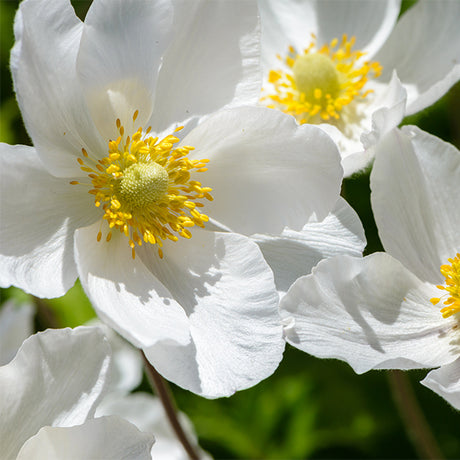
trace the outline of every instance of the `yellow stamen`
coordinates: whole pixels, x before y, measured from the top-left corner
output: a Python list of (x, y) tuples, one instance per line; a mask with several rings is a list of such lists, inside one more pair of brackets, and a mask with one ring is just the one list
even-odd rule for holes
[[(102, 207), (104, 213), (102, 218), (108, 223), (109, 231), (105, 238), (108, 243), (112, 237), (112, 230), (117, 229), (129, 238), (128, 242), (134, 259), (136, 245), (141, 246), (143, 242), (157, 245), (159, 256), (163, 258), (162, 240), (168, 239), (174, 241), (178, 240), (177, 235), (187, 239), (193, 237), (188, 228), (195, 226), (204, 227), (204, 223), (209, 220), (208, 216), (195, 210), (204, 204), (196, 201), (204, 199), (212, 201), (211, 188), (202, 186), (200, 182), (191, 179), (191, 173), (206, 171), (207, 159), (193, 160), (188, 158), (189, 152), (195, 148), (188, 146), (184, 146), (174, 149), (174, 144), (180, 140), (172, 134), (161, 140), (148, 135), (150, 127), (144, 133), (141, 127), (130, 137), (124, 135), (124, 128), (118, 118), (116, 124), (119, 135), (116, 141), (110, 140), (108, 144), (108, 155), (97, 162), (83, 150), (83, 157), (94, 164), (96, 169), (89, 166), (83, 158), (77, 158), (81, 170), (88, 172), (92, 187), (88, 192), (95, 196), (95, 207)], [(97, 234), (97, 242), (102, 240), (102, 231)], [(132, 117), (134, 123), (138, 115), (137, 110)], [(174, 133), (183, 128), (178, 127)]]
[(277, 108), (296, 117), (299, 123), (314, 123), (333, 122), (343, 117), (345, 108), (354, 101), (361, 101), (373, 91), (363, 89), (370, 77), (378, 77), (381, 72), (381, 66), (376, 62), (359, 62), (363, 56), (364, 52), (352, 50), (355, 41), (355, 37), (348, 38), (345, 34), (340, 43), (336, 38), (319, 49), (315, 47), (316, 38), (312, 34), (312, 43), (299, 55), (291, 45), (289, 53), (283, 61), (288, 70), (271, 70), (267, 79), (272, 86), (274, 94), (266, 94), (262, 97), (262, 101), (269, 101), (268, 106), (272, 108)]
[(433, 298), (429, 300), (435, 305), (439, 303), (442, 299), (447, 298), (443, 303), (445, 306), (440, 311), (443, 317), (447, 318), (455, 314), (460, 312), (460, 253), (456, 253), (456, 257), (447, 259), (451, 265), (443, 265), (440, 267), (440, 271), (445, 278), (445, 285), (438, 285), (437, 288), (448, 293), (439, 298)]

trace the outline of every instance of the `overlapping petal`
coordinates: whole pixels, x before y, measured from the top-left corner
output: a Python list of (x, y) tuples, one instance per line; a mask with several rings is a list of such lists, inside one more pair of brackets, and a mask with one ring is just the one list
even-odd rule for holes
[(444, 319), (437, 308), (430, 303), (430, 299), (436, 295), (438, 290), (432, 285), (421, 281), (392, 257), (384, 253), (377, 253), (360, 259), (347, 256), (340, 256), (320, 262), (311, 275), (299, 279), (291, 288), (281, 302), (281, 313), (287, 325), (285, 332), (287, 341), (298, 348), (320, 358), (336, 358), (346, 361), (358, 374), (373, 369), (384, 369), (393, 368), (406, 369), (432, 367), (450, 363), (457, 358), (457, 349), (451, 345), (456, 333), (452, 328), (455, 323), (454, 319)]
[(97, 219), (97, 210), (91, 202), (90, 195), (65, 181), (52, 176), (46, 171), (35, 150), (31, 147), (0, 144), (1, 206), (2, 224), (0, 228), (0, 285), (4, 287), (14, 285), (39, 297), (55, 297), (63, 295), (74, 283), (77, 277), (76, 267), (74, 262), (73, 235), (77, 227), (89, 225)]
[[(372, 104), (372, 120), (371, 127), (367, 124), (371, 121), (367, 119), (365, 123), (362, 127), (363, 131), (360, 136), (361, 146), (350, 144), (345, 150), (351, 154), (345, 153), (342, 160), (342, 164), (345, 177), (351, 176), (352, 174), (365, 168), (371, 163), (375, 156), (375, 147), (385, 135), (400, 124), (405, 115), (405, 111), (407, 95), (406, 91), (394, 71), (391, 81), (387, 86), (377, 83), (375, 88), (376, 96)], [(345, 145), (349, 142), (342, 136), (337, 140)]]
[(450, 257), (454, 257), (460, 246), (460, 187), (458, 179), (460, 172), (460, 152), (453, 146), (415, 127), (404, 127), (402, 131), (393, 130), (378, 147), (373, 171), (371, 176), (372, 206), (381, 239), (386, 251), (395, 257), (420, 278), (435, 284), (444, 280), (438, 269)]
[(246, 107), (219, 112), (202, 123), (183, 139), (183, 144), (195, 147), (190, 158), (206, 158), (210, 160), (204, 181), (206, 186), (212, 187), (213, 202), (206, 204), (206, 213), (233, 231), (248, 235), (261, 232), (274, 234), (281, 233), (285, 225), (298, 231), (314, 214), (320, 221), (329, 213), (338, 197), (342, 175), (338, 150), (331, 139), (317, 127), (309, 125), (298, 126), (293, 118), (277, 111), (260, 107)]
[(16, 43), (12, 58), (13, 79), (16, 93), (26, 127), (41, 158), (50, 172), (55, 175), (67, 177), (78, 175), (79, 170), (75, 157), (81, 154), (81, 149), (85, 148), (89, 151), (105, 151), (106, 149), (92, 121), (77, 78), (76, 61), (83, 26), (68, 0), (28, 0), (22, 2), (16, 20)]
[(2, 455), (6, 458), (14, 458), (25, 441), (36, 434), (42, 426), (71, 426), (83, 423), (88, 416), (92, 416), (104, 390), (106, 377), (109, 370), (110, 358), (110, 349), (100, 329), (80, 327), (75, 329), (50, 330), (36, 334), (25, 341), (14, 359), (7, 365), (0, 368), (1, 391), (0, 396), (0, 416), (3, 422), (0, 426), (0, 443), (2, 447)]
[(264, 256), (274, 273), (276, 286), (279, 292), (286, 292), (296, 279), (310, 273), (312, 269), (320, 260), (342, 254), (360, 257), (366, 243), (363, 227), (356, 212), (340, 197), (335, 207), (324, 220), (317, 222), (308, 222), (301, 231), (295, 231), (287, 228), (278, 236), (256, 234), (252, 237), (258, 244)]

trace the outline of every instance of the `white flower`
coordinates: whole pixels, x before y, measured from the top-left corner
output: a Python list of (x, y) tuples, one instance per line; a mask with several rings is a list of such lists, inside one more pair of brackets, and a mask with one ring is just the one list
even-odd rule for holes
[(400, 0), (349, 0), (335, 1), (259, 0), (262, 26), (262, 52), (265, 82), (264, 81), (263, 103), (293, 114), (300, 123), (318, 123), (335, 138), (341, 151), (346, 176), (364, 168), (373, 159), (375, 143), (388, 132), (399, 124), (404, 116), (420, 111), (438, 100), (460, 77), (460, 30), (458, 26), (460, 2), (448, 0), (431, 1), (420, 0), (397, 21), (400, 5)]
[(150, 452), (154, 439), (152, 435), (140, 432), (136, 427), (121, 418), (113, 416), (93, 419), (96, 407), (107, 388), (106, 379), (110, 366), (110, 347), (99, 328), (80, 327), (75, 329), (49, 330), (33, 335), (24, 342), (14, 359), (8, 364), (0, 368), (0, 414), (2, 421), (0, 425), (0, 444), (2, 448), (2, 458), (32, 459), (131, 458), (151, 458)]
[[(1, 145), (2, 214), (9, 216), (0, 225), (0, 286), (12, 284), (43, 298), (63, 295), (78, 275), (100, 318), (145, 353), (152, 364), (166, 378), (191, 391), (210, 397), (224, 396), (253, 385), (273, 373), (281, 359), (284, 345), (278, 310), (278, 295), (272, 273), (257, 243), (267, 235), (279, 236), (278, 241), (261, 245), (279, 249), (285, 227), (292, 229), (304, 250), (315, 241), (322, 243), (300, 269), (296, 263), (288, 279), (309, 272), (311, 261), (336, 251), (324, 237), (303, 235), (305, 223), (319, 230), (323, 224), (335, 239), (343, 235), (345, 250), (357, 255), (363, 247), (362, 228), (350, 207), (338, 199), (342, 174), (339, 154), (332, 140), (316, 126), (298, 126), (292, 117), (263, 107), (231, 108), (243, 101), (255, 102), (259, 96), (256, 4), (249, 2), (196, 2), (142, 1), (138, 0), (94, 1), (83, 24), (78, 20), (67, 1), (28, 0), (21, 4), (15, 23), (17, 41), (12, 53), (13, 80), (25, 122), (35, 147)], [(218, 108), (224, 109), (193, 127), (201, 117)], [(176, 136), (178, 123), (185, 126), (182, 142)]]
[(346, 360), (358, 374), (373, 369), (441, 368), (430, 373), (423, 383), (443, 396), (460, 410), (460, 331), (459, 327), (460, 297), (460, 192), (460, 152), (451, 145), (414, 127), (405, 127), (400, 131), (395, 129), (386, 136), (377, 148), (375, 163), (371, 176), (372, 205), (381, 240), (387, 253), (376, 253), (361, 259), (341, 256), (319, 263), (313, 274), (299, 279), (282, 300), (281, 310), (286, 322), (290, 320), (291, 328), (286, 331), (288, 342), (312, 355)]

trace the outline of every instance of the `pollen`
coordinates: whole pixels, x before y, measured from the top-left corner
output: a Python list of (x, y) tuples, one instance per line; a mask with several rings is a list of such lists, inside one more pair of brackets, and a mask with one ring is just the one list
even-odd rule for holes
[(437, 288), (447, 292), (442, 297), (429, 299), (435, 305), (442, 301), (445, 306), (440, 311), (443, 317), (447, 318), (455, 314), (460, 312), (460, 253), (456, 253), (456, 257), (447, 259), (450, 265), (447, 264), (440, 267), (440, 272), (445, 278), (445, 285), (438, 285)]
[[(159, 255), (163, 257), (162, 247), (165, 240), (178, 241), (179, 237), (189, 239), (193, 236), (189, 228), (196, 226), (203, 227), (210, 218), (197, 210), (204, 206), (203, 200), (212, 201), (211, 188), (202, 186), (201, 182), (192, 179), (192, 174), (206, 172), (208, 159), (197, 160), (191, 159), (187, 155), (195, 148), (191, 146), (173, 147), (179, 140), (174, 134), (183, 127), (177, 128), (172, 135), (167, 136), (161, 140), (150, 135), (150, 127), (144, 131), (140, 126), (131, 136), (127, 135), (125, 129), (117, 118), (116, 124), (119, 135), (117, 139), (109, 141), (107, 155), (98, 161), (82, 148), (82, 157), (77, 159), (81, 170), (88, 174), (90, 188), (88, 192), (94, 196), (94, 204), (103, 211), (102, 220), (107, 222), (108, 228), (104, 240), (110, 242), (113, 231), (119, 231), (126, 236), (134, 259), (136, 247), (146, 243), (157, 246)], [(102, 230), (96, 235), (97, 241), (102, 241)], [(133, 130), (138, 113), (133, 114)], [(84, 184), (79, 181), (70, 181), (72, 185)]]
[(373, 91), (364, 87), (370, 78), (377, 78), (381, 73), (382, 68), (378, 62), (363, 61), (364, 52), (353, 49), (355, 37), (348, 39), (348, 35), (343, 35), (342, 40), (335, 39), (318, 49), (316, 47), (316, 37), (312, 34), (312, 41), (308, 47), (299, 53), (291, 46), (287, 55), (284, 59), (278, 56), (286, 70), (270, 70), (268, 81), (271, 85), (270, 89), (265, 88), (262, 99), (269, 107), (279, 109), (296, 117), (299, 123), (312, 123), (335, 122), (341, 119), (354, 102), (361, 102)]

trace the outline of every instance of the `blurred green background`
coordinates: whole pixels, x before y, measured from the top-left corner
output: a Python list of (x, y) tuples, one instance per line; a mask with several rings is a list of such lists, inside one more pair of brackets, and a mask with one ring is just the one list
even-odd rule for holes
[[(263, 459), (331, 459), (335, 458), (402, 459), (419, 458), (401, 420), (390, 389), (387, 371), (375, 371), (358, 377), (345, 363), (333, 360), (318, 360), (288, 346), (282, 363), (274, 375), (254, 388), (240, 392), (230, 398), (215, 400), (207, 400), (173, 386), (173, 391), (180, 409), (190, 417), (194, 424), (202, 447), (216, 458)], [(12, 144), (31, 144), (23, 125), (13, 92), (8, 63), (10, 50), (13, 44), (12, 23), (19, 2), (1, 0), (0, 5), (0, 97), (0, 141)], [(407, 373), (421, 407), (445, 458), (460, 458), (460, 415), (438, 396), (418, 383), (427, 371), (414, 371)], [(35, 300), (37, 306), (36, 329), (40, 330), (50, 327), (78, 326), (95, 315), (78, 282), (63, 298), (49, 300)], [(405, 120), (403, 124), (415, 124), (460, 148), (460, 87), (458, 83), (446, 96), (429, 109)], [(369, 202), (369, 173), (357, 177), (344, 181), (342, 193), (359, 214), (365, 228), (368, 241), (367, 254), (381, 249)], [(23, 299), (29, 297), (15, 287), (0, 291), (3, 300), (9, 297)], [(77, 12), (83, 19), (88, 6), (88, 1), (73, 1)], [(409, 8), (413, 1), (403, 1), (403, 9)], [(143, 382), (142, 390), (148, 390), (147, 382)]]

